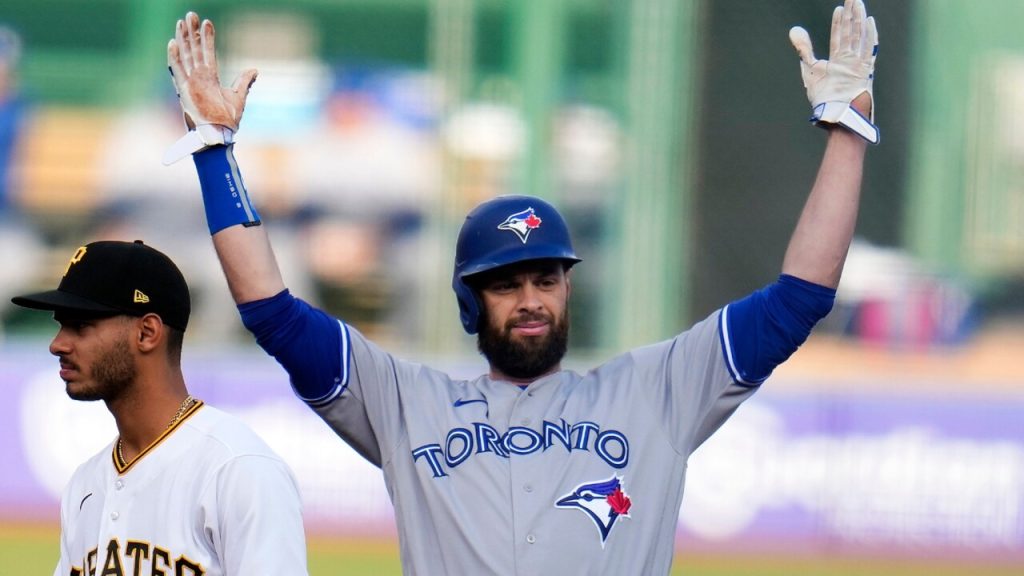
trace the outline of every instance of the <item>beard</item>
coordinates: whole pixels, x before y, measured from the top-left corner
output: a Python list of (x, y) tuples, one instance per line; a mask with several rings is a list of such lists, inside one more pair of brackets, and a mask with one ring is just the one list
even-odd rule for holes
[(74, 400), (91, 401), (103, 400), (107, 401), (120, 397), (136, 378), (137, 372), (127, 341), (122, 339), (118, 341), (108, 349), (100, 353), (90, 368), (93, 376), (94, 385), (83, 389), (73, 390), (68, 385), (67, 392), (68, 396)]
[[(561, 317), (555, 322), (551, 318), (538, 315), (524, 315), (508, 321), (501, 328), (493, 326), (485, 309), (482, 314), (481, 329), (478, 335), (478, 349), (487, 359), (491, 365), (503, 374), (516, 379), (532, 379), (545, 374), (562, 360), (567, 350), (569, 331), (569, 314), (567, 306)], [(514, 340), (511, 335), (512, 328), (517, 321), (537, 319), (550, 321), (550, 330), (544, 337), (530, 337)]]

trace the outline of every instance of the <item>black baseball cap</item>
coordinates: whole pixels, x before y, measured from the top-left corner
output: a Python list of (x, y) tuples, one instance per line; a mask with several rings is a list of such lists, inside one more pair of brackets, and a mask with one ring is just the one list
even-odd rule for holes
[(141, 316), (154, 312), (169, 326), (185, 331), (190, 313), (190, 298), (187, 284), (182, 274), (168, 256), (138, 240), (133, 242), (113, 241), (98, 241), (79, 247), (71, 258), (57, 289), (12, 298), (13, 304), (33, 309), (112, 316), (119, 315)]

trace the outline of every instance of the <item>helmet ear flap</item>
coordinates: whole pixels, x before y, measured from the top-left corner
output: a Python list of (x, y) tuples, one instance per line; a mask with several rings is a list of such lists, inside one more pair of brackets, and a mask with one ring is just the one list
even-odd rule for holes
[(462, 278), (456, 277), (453, 283), (453, 288), (456, 293), (459, 307), (461, 321), (466, 332), (471, 335), (478, 333), (478, 327), (480, 311), (480, 303), (478, 298), (474, 289), (468, 285)]

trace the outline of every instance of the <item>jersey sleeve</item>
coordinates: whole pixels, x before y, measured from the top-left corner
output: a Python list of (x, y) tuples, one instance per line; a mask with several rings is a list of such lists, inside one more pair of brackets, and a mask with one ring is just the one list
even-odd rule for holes
[(236, 456), (222, 466), (215, 480), (215, 491), (209, 495), (216, 500), (209, 506), (216, 511), (216, 515), (206, 517), (206, 532), (211, 535), (226, 574), (274, 574), (303, 576), (307, 574), (306, 549), (300, 496), (294, 477), (283, 461), (264, 455), (249, 455)]
[(635, 379), (637, 385), (646, 388), (654, 410), (660, 417), (672, 444), (679, 453), (687, 455), (695, 449), (726, 421), (741, 403), (752, 395), (757, 388), (737, 383), (732, 377), (725, 363), (719, 327), (721, 311), (717, 311), (686, 331), (669, 340), (634, 350), (629, 354), (631, 363), (630, 378)]
[[(426, 368), (419, 364), (400, 360), (382, 350), (345, 323), (291, 295), (285, 290), (271, 298), (239, 305), (244, 325), (256, 336), (257, 343), (276, 359), (287, 371), (296, 394), (322, 417), (334, 431), (367, 460), (380, 468), (393, 451), (402, 430), (400, 383), (414, 382)], [(431, 380), (438, 380), (438, 373), (431, 371)]]
[[(238, 307), (243, 323), (254, 335), (258, 344), (279, 362), (289, 375), (292, 387), (298, 397), (323, 416), (322, 408), (335, 406), (334, 402), (348, 390), (352, 355), (349, 329), (343, 322), (291, 295), (287, 289), (273, 297), (243, 304)], [(349, 445), (373, 464), (381, 466), (380, 450), (375, 433), (363, 405), (357, 401), (348, 401), (332, 412), (335, 417), (329, 424)]]
[(834, 298), (835, 290), (783, 274), (776, 282), (717, 311), (674, 339), (632, 352), (635, 367), (648, 385), (655, 387), (654, 393), (670, 434), (680, 452), (692, 451), (720, 427), (745, 399), (749, 398), (760, 384), (805, 341), (814, 325), (830, 311)]
[(382, 468), (392, 457), (404, 431), (404, 411), (428, 409), (402, 394), (403, 388), (427, 386), (433, 388), (447, 381), (439, 372), (429, 369), (421, 364), (400, 359), (385, 351), (362, 335), (357, 329), (343, 324), (348, 343), (348, 353), (345, 370), (347, 377), (345, 389), (331, 402), (311, 405), (332, 429), (352, 445), (373, 443), (366, 448), (373, 451), (371, 462)]

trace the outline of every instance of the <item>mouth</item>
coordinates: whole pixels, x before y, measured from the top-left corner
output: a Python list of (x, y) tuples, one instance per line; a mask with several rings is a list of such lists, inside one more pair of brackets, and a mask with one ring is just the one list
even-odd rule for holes
[(512, 333), (527, 337), (544, 336), (549, 330), (550, 326), (548, 322), (543, 320), (531, 320), (529, 321), (522, 321), (515, 323), (512, 327)]
[(62, 361), (61, 360), (59, 374), (60, 378), (66, 382), (72, 380), (74, 375), (78, 373), (77, 367), (71, 363)]

